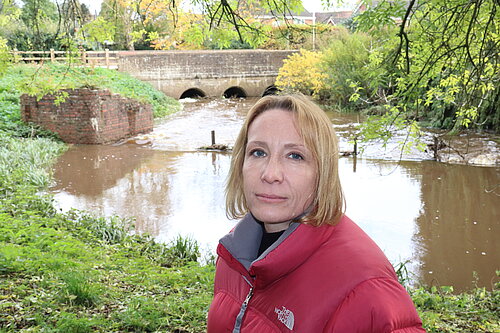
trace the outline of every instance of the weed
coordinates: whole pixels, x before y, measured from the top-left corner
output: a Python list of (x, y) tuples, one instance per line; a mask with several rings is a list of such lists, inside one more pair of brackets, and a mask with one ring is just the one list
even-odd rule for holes
[[(123, 242), (130, 236), (134, 226), (132, 219), (124, 219), (114, 216), (108, 218), (98, 217), (86, 212), (72, 209), (67, 213), (60, 216), (60, 221), (65, 224), (65, 226), (81, 237), (88, 239), (98, 240), (107, 244), (115, 244)], [(68, 228), (68, 223), (69, 221), (72, 227)]]
[(196, 241), (191, 238), (187, 237), (177, 236), (170, 244), (170, 257), (173, 262), (180, 262), (184, 263), (192, 261), (197, 261), (200, 255), (199, 247)]
[(410, 262), (410, 260), (406, 260), (404, 261), (399, 263), (394, 266), (395, 271), (399, 281), (406, 288), (408, 288), (411, 282), (410, 272), (409, 271), (407, 267)]
[(63, 297), (70, 305), (74, 304), (79, 305), (88, 306), (88, 307), (97, 305), (99, 300), (100, 288), (95, 284), (89, 281), (89, 278), (81, 272), (75, 271), (70, 271), (66, 272), (61, 272), (61, 278), (65, 284), (65, 288), (64, 292)]

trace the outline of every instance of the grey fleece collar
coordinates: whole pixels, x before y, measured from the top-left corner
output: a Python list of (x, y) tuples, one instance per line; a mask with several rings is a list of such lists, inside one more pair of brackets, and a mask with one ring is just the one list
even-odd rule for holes
[(301, 223), (291, 222), (290, 226), (284, 232), (275, 243), (274, 243), (257, 258), (258, 251), (263, 233), (261, 225), (255, 220), (251, 214), (247, 214), (235, 227), (232, 232), (220, 239), (220, 243), (230, 252), (232, 256), (236, 259), (248, 270), (254, 262), (260, 260), (282, 243)]

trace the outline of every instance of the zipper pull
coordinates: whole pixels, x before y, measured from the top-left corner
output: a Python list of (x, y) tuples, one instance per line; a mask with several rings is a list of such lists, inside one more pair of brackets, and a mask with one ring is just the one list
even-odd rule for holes
[(251, 287), (248, 294), (247, 294), (246, 298), (243, 303), (243, 305), (245, 308), (245, 310), (249, 302), (253, 295), (254, 287)]
[(251, 287), (244, 301), (236, 318), (234, 326), (233, 333), (240, 333), (242, 324), (243, 318), (246, 312), (248, 304), (253, 295), (254, 287)]

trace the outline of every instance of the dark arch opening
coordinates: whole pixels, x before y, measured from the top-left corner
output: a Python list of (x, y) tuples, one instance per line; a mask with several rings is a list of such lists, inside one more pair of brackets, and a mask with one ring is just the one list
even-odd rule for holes
[(246, 92), (241, 88), (239, 87), (232, 87), (228, 89), (223, 93), (224, 98), (246, 98), (247, 96)]
[(272, 86), (267, 87), (264, 92), (262, 96), (273, 95), (275, 95), (279, 93), (281, 91), (274, 85), (270, 85)]
[(180, 97), (180, 99), (189, 98), (199, 98), (206, 97), (206, 95), (202, 90), (195, 88), (191, 88), (182, 93), (182, 94)]

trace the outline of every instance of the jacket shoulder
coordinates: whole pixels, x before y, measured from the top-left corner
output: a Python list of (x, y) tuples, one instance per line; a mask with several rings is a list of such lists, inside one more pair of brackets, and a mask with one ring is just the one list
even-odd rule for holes
[(326, 326), (324, 332), (336, 333), (345, 332), (409, 333), (421, 333), (426, 331), (422, 328), (422, 323), (411, 299), (406, 291), (398, 282), (391, 278), (374, 278), (362, 282), (353, 288), (337, 309)]

